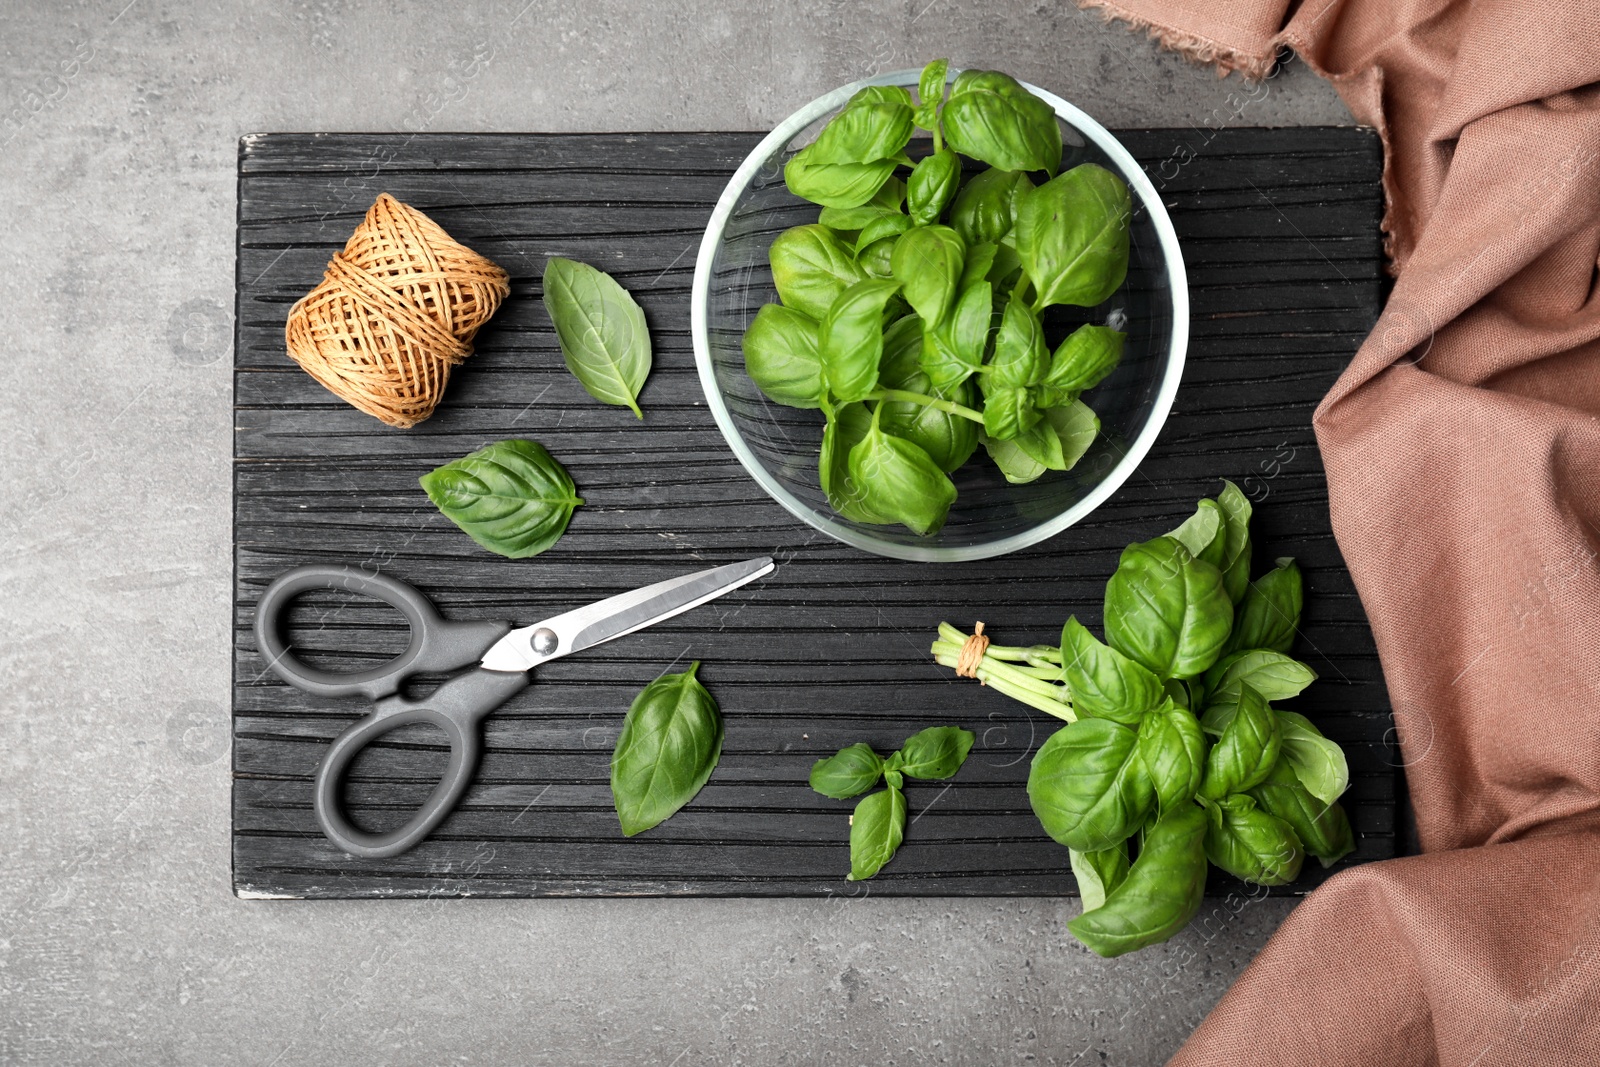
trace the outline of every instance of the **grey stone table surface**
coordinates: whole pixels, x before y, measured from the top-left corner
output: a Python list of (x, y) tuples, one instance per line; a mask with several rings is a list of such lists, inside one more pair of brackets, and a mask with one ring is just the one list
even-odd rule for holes
[(1068, 5), (1017, 0), (834, 0), (782, 3), (509, 0), (502, 4), (109, 0), (44, 5), (0, 2), (0, 217), (8, 268), (0, 278), (7, 386), (0, 398), (0, 827), (0, 1063), (831, 1064), (1157, 1064), (1176, 1048), (1288, 913), (1290, 901), (1209, 901), (1202, 921), (1165, 946), (1110, 963), (1087, 954), (1063, 929), (1076, 900), (581, 900), (298, 903), (236, 900), (230, 889), (228, 805), (230, 358), (237, 138), (261, 130), (602, 131), (764, 128), (838, 83), (947, 54), (960, 64), (998, 67), (1062, 93), (1110, 126), (1349, 123), (1334, 93), (1295, 62), (1241, 107), (1240, 88)]

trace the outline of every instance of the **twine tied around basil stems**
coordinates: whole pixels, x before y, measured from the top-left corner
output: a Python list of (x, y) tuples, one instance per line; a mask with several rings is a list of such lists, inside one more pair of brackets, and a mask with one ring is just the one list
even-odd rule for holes
[(318, 382), (353, 406), (391, 426), (406, 429), (430, 417), (441, 398), (453, 368), (473, 352), (471, 340), (511, 291), (505, 270), (456, 241), (427, 215), (383, 192), (343, 248), (330, 259), (322, 281), (291, 308), (286, 325), (287, 353)]
[(980, 621), (975, 623), (974, 632), (967, 637), (960, 650), (955, 668), (958, 677), (977, 678), (977, 671), (983, 659), (990, 642), (989, 638), (983, 634), (985, 624)]

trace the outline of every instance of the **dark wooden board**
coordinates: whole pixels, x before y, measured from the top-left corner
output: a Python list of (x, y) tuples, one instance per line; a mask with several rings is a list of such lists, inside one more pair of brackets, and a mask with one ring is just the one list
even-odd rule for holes
[[(1002, 643), (1054, 642), (1068, 613), (1099, 627), (1100, 593), (1122, 547), (1170, 528), (1230, 476), (1257, 501), (1257, 566), (1290, 553), (1306, 568), (1307, 608), (1299, 652), (1323, 678), (1295, 704), (1349, 752), (1358, 863), (1395, 854), (1398, 788), (1388, 702), (1368, 625), (1330, 532), (1325, 481), (1310, 414), (1376, 319), (1381, 297), (1379, 144), (1368, 130), (1128, 130), (1119, 135), (1160, 187), (1184, 246), (1193, 303), (1192, 337), (1183, 387), (1157, 446), (1134, 476), (1087, 521), (1038, 547), (996, 560), (947, 566), (881, 560), (815, 534), (768, 499), (726, 448), (701, 397), (689, 336), (689, 291), (703, 226), (728, 177), (759, 135), (255, 135), (241, 142), (235, 395), (235, 632), (233, 856), (236, 891), (245, 896), (606, 895), (1046, 895), (1075, 893), (1065, 854), (1033, 820), (1024, 789), (1030, 756), (1059, 723), (933, 665), (927, 650), (938, 622), (984, 620)], [(250, 631), (257, 595), (282, 570), (308, 560), (367, 563), (420, 585), (452, 617), (531, 621), (630, 587), (766, 552), (781, 562), (775, 575), (690, 614), (541, 669), (533, 686), (487, 720), (487, 754), (467, 801), (430, 841), (396, 860), (353, 861), (320, 836), (310, 808), (312, 774), (327, 742), (366, 709), (362, 701), (307, 698), (266, 672)], [(415, 205), (512, 273), (513, 291), (432, 419), (412, 431), (391, 430), (333, 398), (285, 357), (282, 323), (380, 190)], [(696, 658), (728, 724), (722, 764), (689, 809), (638, 839), (620, 837), (607, 790), (609, 752), (630, 698), (650, 679)], [(587, 500), (559, 545), (532, 561), (508, 561), (485, 553), (434, 511), (416, 484), (420, 473), (494, 440), (537, 438), (566, 464)], [(979, 743), (955, 782), (910, 785), (911, 826), (895, 862), (864, 887), (846, 883), (848, 804), (818, 797), (805, 784), (813, 760), (861, 739), (887, 752), (918, 727), (947, 721), (977, 730)], [(539, 298), (543, 262), (558, 253), (610, 270), (647, 310), (656, 366), (642, 398), (647, 420), (592, 402), (565, 370)], [(393, 824), (430, 789), (445, 752), (425, 734), (397, 734), (358, 763), (349, 791), (359, 821)], [(303, 598), (299, 641), (335, 664), (371, 664), (404, 641), (400, 619), (383, 608), (329, 598)], [(1313, 865), (1288, 893), (1304, 892), (1326, 875)]]

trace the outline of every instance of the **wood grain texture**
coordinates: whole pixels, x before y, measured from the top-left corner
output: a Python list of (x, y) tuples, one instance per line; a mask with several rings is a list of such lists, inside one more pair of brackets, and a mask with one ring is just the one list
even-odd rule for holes
[[(1307, 611), (1297, 652), (1323, 677), (1294, 704), (1349, 753), (1358, 862), (1394, 855), (1398, 785), (1388, 702), (1368, 625), (1333, 540), (1310, 414), (1376, 319), (1381, 297), (1379, 146), (1369, 131), (1342, 129), (1124, 131), (1119, 135), (1159, 185), (1183, 244), (1194, 307), (1188, 368), (1172, 415), (1145, 464), (1088, 520), (1038, 547), (985, 563), (939, 566), (877, 559), (816, 534), (768, 499), (724, 445), (700, 394), (688, 332), (690, 280), (704, 224), (731, 171), (759, 138), (754, 134), (550, 135), (258, 135), (241, 142), (235, 390), (235, 635), (233, 853), (236, 891), (248, 896), (361, 897), (451, 895), (1046, 895), (1075, 893), (1064, 851), (1041, 832), (1023, 791), (1030, 757), (1058, 723), (933, 665), (927, 649), (939, 621), (983, 621), (1002, 643), (1054, 642), (1072, 612), (1098, 630), (1101, 592), (1122, 547), (1172, 527), (1229, 476), (1256, 500), (1257, 569), (1294, 554), (1307, 576)], [(679, 618), (540, 669), (534, 685), (486, 721), (487, 754), (465, 803), (429, 842), (394, 860), (353, 861), (322, 838), (310, 809), (312, 774), (327, 742), (366, 709), (360, 701), (307, 698), (267, 672), (250, 632), (257, 595), (282, 570), (308, 560), (366, 563), (417, 584), (451, 617), (531, 621), (627, 588), (765, 552), (780, 562), (775, 575)], [(396, 432), (342, 404), (284, 355), (283, 320), (381, 190), (417, 207), (512, 273), (512, 293), (429, 422)], [(609, 753), (629, 701), (652, 678), (695, 658), (727, 721), (723, 758), (711, 782), (685, 811), (637, 839), (622, 839), (607, 790)], [(514, 435), (540, 440), (567, 466), (587, 501), (555, 548), (529, 561), (486, 554), (431, 508), (416, 479), (437, 464)], [(907, 842), (884, 872), (864, 886), (845, 883), (849, 803), (822, 799), (805, 785), (811, 762), (857, 740), (890, 752), (909, 732), (942, 722), (975, 729), (979, 744), (954, 782), (910, 784)], [(647, 419), (593, 402), (566, 371), (539, 297), (543, 262), (554, 254), (609, 270), (645, 307), (655, 344), (655, 369), (640, 399)], [(347, 792), (359, 823), (392, 826), (428, 792), (446, 757), (435, 736), (400, 732), (358, 760)], [(325, 664), (373, 664), (403, 644), (403, 622), (384, 607), (324, 596), (301, 598), (295, 638)], [(1313, 864), (1298, 884), (1274, 892), (1302, 893), (1326, 875)]]

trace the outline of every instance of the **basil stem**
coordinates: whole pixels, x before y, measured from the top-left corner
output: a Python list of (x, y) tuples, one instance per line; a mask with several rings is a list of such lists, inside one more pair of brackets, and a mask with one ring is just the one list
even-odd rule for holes
[[(1066, 687), (1037, 674), (1039, 667), (1019, 667), (994, 654), (997, 647), (990, 646), (976, 670), (977, 680), (1003, 694), (1036, 709), (1069, 722), (1077, 721)], [(941, 639), (933, 644), (931, 649), (937, 664), (955, 668), (968, 635), (948, 623), (941, 623), (939, 630)], [(1001, 646), (998, 651), (1006, 655), (1029, 651)]]
[(908, 402), (931, 408), (952, 415), (962, 417), (980, 424), (984, 421), (982, 414), (974, 409), (946, 400), (907, 390), (887, 388), (873, 390), (862, 398), (867, 400)]

